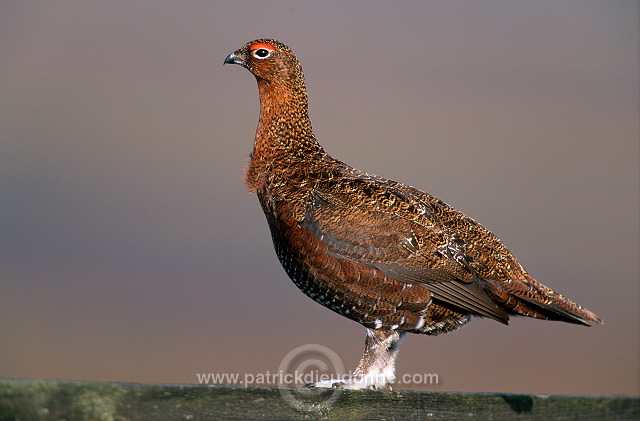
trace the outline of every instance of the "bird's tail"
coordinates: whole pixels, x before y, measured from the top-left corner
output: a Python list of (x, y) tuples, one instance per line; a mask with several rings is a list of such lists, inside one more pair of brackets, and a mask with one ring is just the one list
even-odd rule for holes
[(501, 305), (507, 312), (511, 314), (550, 320), (556, 320), (589, 326), (593, 324), (603, 323), (601, 319), (595, 314), (546, 286), (541, 284), (526, 273), (520, 282), (512, 282), (507, 288), (489, 283), (485, 288), (493, 300)]

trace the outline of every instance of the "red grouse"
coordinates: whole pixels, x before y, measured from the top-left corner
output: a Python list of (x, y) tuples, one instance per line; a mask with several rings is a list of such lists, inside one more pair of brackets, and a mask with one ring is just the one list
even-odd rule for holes
[(367, 327), (364, 355), (350, 379), (315, 383), (318, 387), (385, 388), (393, 382), (399, 340), (407, 333), (434, 335), (454, 330), (468, 322), (472, 316), (482, 316), (507, 324), (511, 314), (585, 325), (602, 322), (597, 316), (532, 278), (497, 237), (474, 220), (440, 200), (416, 188), (360, 171), (330, 156), (315, 139), (308, 113), (307, 93), (301, 65), (289, 47), (273, 39), (261, 39), (250, 42), (225, 58), (224, 63), (242, 65), (257, 78), (260, 101), (259, 121), (245, 181), (249, 189), (257, 195), (267, 220), (277, 256), (287, 274), (306, 295), (326, 307)]

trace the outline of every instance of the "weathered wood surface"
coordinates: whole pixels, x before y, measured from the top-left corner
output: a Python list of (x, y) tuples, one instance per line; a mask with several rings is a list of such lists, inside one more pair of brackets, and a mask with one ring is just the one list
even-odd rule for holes
[(640, 397), (529, 395), (481, 393), (480, 394), (401, 391), (386, 392), (366, 391), (324, 391), (317, 396), (305, 390), (273, 387), (244, 387), (193, 385), (172, 385), (9, 380), (0, 380), (0, 420), (111, 420), (115, 421), (136, 420), (365, 420), (441, 420), (636, 420), (640, 419)]

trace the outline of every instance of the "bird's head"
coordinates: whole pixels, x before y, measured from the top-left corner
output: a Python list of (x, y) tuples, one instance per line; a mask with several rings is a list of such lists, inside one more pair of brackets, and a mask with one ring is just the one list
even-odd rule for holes
[(302, 69), (294, 53), (287, 46), (276, 40), (270, 39), (257, 39), (246, 44), (241, 48), (228, 55), (224, 60), (224, 64), (237, 64), (246, 68), (260, 80), (271, 82), (284, 82), (296, 79), (302, 78)]

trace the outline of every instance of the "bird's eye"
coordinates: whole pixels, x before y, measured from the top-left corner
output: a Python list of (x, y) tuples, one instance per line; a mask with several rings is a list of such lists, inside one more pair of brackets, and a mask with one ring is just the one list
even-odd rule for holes
[(270, 56), (272, 51), (264, 48), (260, 48), (253, 51), (254, 58), (255, 57), (259, 59), (264, 59)]

